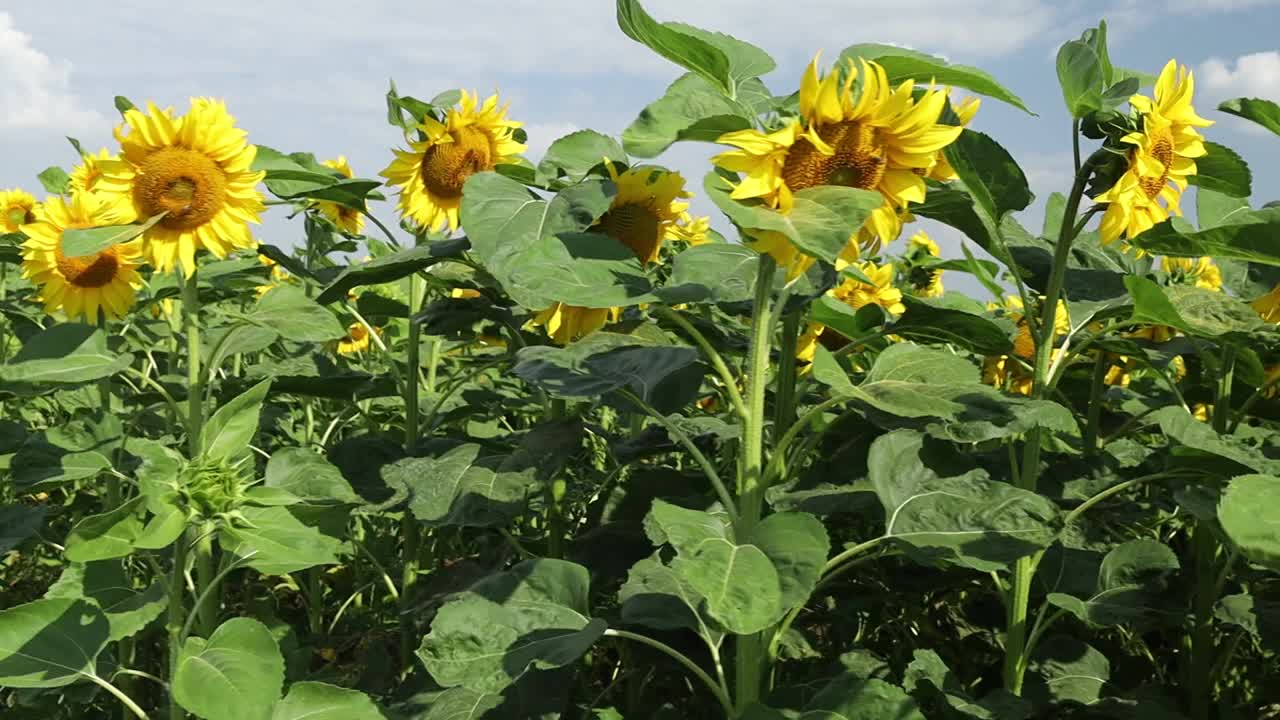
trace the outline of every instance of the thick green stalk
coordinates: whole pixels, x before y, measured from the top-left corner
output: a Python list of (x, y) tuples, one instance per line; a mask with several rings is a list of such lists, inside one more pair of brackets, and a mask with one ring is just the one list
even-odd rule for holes
[(182, 286), (182, 305), (184, 329), (187, 346), (188, 404), (187, 428), (189, 457), (193, 460), (197, 459), (201, 451), (201, 434), (203, 426), (203, 382), (201, 370), (201, 354), (199, 320), (198, 274), (196, 268), (188, 268), (189, 274)]
[(1082, 441), (1084, 455), (1089, 456), (1095, 455), (1099, 449), (1098, 437), (1102, 406), (1102, 395), (1109, 366), (1109, 362), (1104, 352), (1098, 350), (1092, 380), (1087, 409), (1087, 419)]
[[(400, 657), (402, 670), (409, 669), (416, 643), (412, 636), (415, 625), (411, 614), (412, 588), (418, 579), (421, 538), (421, 529), (418, 521), (406, 508), (401, 523), (403, 563), (400, 596)], [(410, 309), (408, 335), (407, 368), (404, 385), (406, 414), (404, 446), (407, 453), (412, 454), (419, 437), (419, 392), (421, 325), (413, 320), (421, 305), (423, 289), (421, 280), (416, 273), (410, 276)]]
[(782, 432), (784, 428), (790, 428), (795, 419), (796, 411), (795, 405), (796, 397), (796, 351), (802, 317), (800, 312), (795, 311), (783, 317), (779, 365), (777, 380), (777, 395), (775, 405), (774, 424), (775, 432)]
[[(772, 342), (772, 313), (771, 304), (776, 264), (770, 255), (761, 255), (758, 262), (747, 372), (746, 418), (744, 423), (739, 464), (739, 517), (734, 529), (736, 540), (744, 542), (761, 518), (765, 490), (763, 478), (765, 413), (765, 401)], [(764, 633), (737, 637), (735, 658), (736, 674), (736, 700), (739, 711), (759, 699), (767, 660), (766, 646), (767, 640)]]
[(209, 637), (217, 626), (217, 619), (221, 604), (221, 594), (216, 576), (213, 540), (215, 532), (211, 522), (192, 528), (195, 551), (194, 561), (195, 579), (195, 592), (200, 604), (192, 610), (196, 615), (197, 621), (195, 626), (198, 634), (205, 638)]
[[(547, 557), (558, 559), (563, 558), (566, 529), (564, 503), (567, 492), (567, 483), (562, 475), (551, 479), (546, 488), (547, 513), (546, 511)], [(556, 420), (566, 417), (568, 412), (567, 400), (556, 398), (550, 401), (548, 408), (548, 420)]]
[(187, 716), (174, 697), (172, 691), (172, 684), (176, 675), (180, 654), (185, 617), (184, 595), (185, 591), (184, 573), (187, 560), (187, 539), (185, 535), (179, 537), (173, 546), (172, 568), (168, 584), (169, 602), (166, 630), (168, 635), (170, 699), (169, 704), (169, 720), (181, 720)]
[[(1070, 250), (1075, 237), (1077, 215), (1094, 164), (1104, 158), (1106, 150), (1097, 150), (1077, 172), (1065, 207), (1045, 296), (1036, 325), (1036, 347), (1033, 395), (1042, 399), (1048, 394), (1051, 362), (1055, 337), (1055, 322), (1058, 302), (1061, 298)], [(1007, 606), (1008, 610), (1004, 665), (1005, 689), (1020, 696), (1023, 684), (1028, 626), (1027, 620), (1031, 586), (1036, 567), (1036, 561), (1029, 556), (1016, 560)], [(1021, 473), (1014, 479), (1019, 488), (1035, 492), (1038, 482), (1042, 436), (1039, 428), (1034, 428), (1027, 434)], [(1075, 136), (1073, 123), (1073, 142), (1077, 140)]]

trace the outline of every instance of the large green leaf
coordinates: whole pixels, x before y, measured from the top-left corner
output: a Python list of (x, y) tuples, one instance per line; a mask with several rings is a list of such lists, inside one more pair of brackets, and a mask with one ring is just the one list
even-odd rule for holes
[(1252, 193), (1252, 174), (1248, 165), (1240, 155), (1226, 146), (1212, 142), (1204, 142), (1208, 154), (1196, 159), (1196, 173), (1188, 177), (1188, 182), (1201, 188), (1209, 189), (1239, 198), (1248, 198)]
[(644, 337), (601, 332), (596, 332), (565, 348), (542, 346), (524, 348), (519, 352), (514, 374), (560, 397), (596, 397), (617, 389), (626, 387), (646, 399), (662, 380), (696, 361), (697, 351), (682, 345), (660, 345)]
[(652, 18), (636, 0), (617, 0), (616, 7), (618, 25), (622, 32), (635, 41), (647, 46), (659, 55), (703, 77), (728, 96), (733, 96), (736, 89), (735, 79), (732, 75), (730, 59), (717, 45), (707, 41), (704, 30), (695, 35), (669, 23), (660, 23)]
[(572, 182), (582, 180), (590, 171), (603, 163), (606, 158), (616, 164), (628, 164), (628, 157), (621, 145), (614, 138), (592, 130), (579, 130), (559, 138), (551, 143), (538, 164), (535, 177), (542, 184), (563, 177)]
[(1030, 113), (1022, 99), (1005, 88), (986, 72), (970, 66), (950, 64), (942, 58), (901, 47), (871, 43), (852, 45), (841, 52), (840, 63), (847, 58), (863, 58), (876, 61), (884, 68), (890, 83), (899, 83), (908, 79), (923, 83), (935, 82), (941, 85), (963, 88), (1004, 102)]
[(1047, 598), (1050, 603), (1066, 610), (1091, 625), (1103, 627), (1134, 623), (1148, 618), (1158, 610), (1170, 577), (1180, 569), (1179, 559), (1166, 545), (1152, 540), (1141, 539), (1126, 542), (1112, 549), (1104, 558), (1097, 577), (1093, 594), (1086, 599), (1063, 593), (1050, 593)]
[(477, 692), (500, 692), (532, 669), (560, 668), (579, 659), (607, 629), (603, 620), (588, 618), (589, 575), (585, 568), (562, 560), (539, 559), (522, 562), (510, 570), (485, 578), (441, 607), (417, 653), (436, 682), (447, 687), (462, 686)]
[(316, 301), (323, 305), (345, 300), (349, 291), (356, 287), (394, 282), (449, 258), (459, 256), (471, 246), (465, 237), (427, 243), (379, 257), (370, 261), (348, 266), (317, 296)]
[(1280, 211), (1265, 209), (1241, 214), (1237, 222), (1195, 232), (1179, 230), (1172, 220), (1166, 221), (1130, 239), (1130, 243), (1153, 254), (1181, 257), (1211, 256), (1218, 259), (1235, 259), (1280, 266), (1280, 246), (1274, 241), (1280, 230)]
[(948, 343), (985, 355), (1000, 355), (1008, 353), (1012, 348), (1012, 341), (1007, 330), (987, 317), (946, 305), (942, 300), (916, 298), (907, 296), (903, 298), (907, 309), (890, 327), (893, 334), (918, 341)]
[(0, 509), (0, 554), (4, 554), (15, 548), (20, 546), (23, 542), (37, 533), (43, 525), (47, 510), (41, 507), (22, 505), (2, 505)]
[(761, 631), (775, 623), (783, 613), (781, 581), (771, 561), (759, 547), (749, 544), (736, 544), (725, 538), (708, 538), (677, 555), (671, 566), (674, 573), (705, 599), (707, 612), (722, 626), (732, 632), (745, 635)]
[(899, 430), (880, 437), (871, 446), (868, 462), (870, 481), (883, 506), (886, 518), (886, 536), (901, 544), (914, 559), (928, 563), (946, 562), (985, 572), (1004, 569), (1015, 560), (1045, 548), (1056, 539), (1062, 523), (1060, 511), (1048, 498), (990, 479), (984, 469), (961, 470), (959, 457), (948, 457), (918, 432)]
[(669, 567), (667, 567), (656, 554), (635, 564), (630, 570), (626, 581), (620, 589), (618, 596), (623, 621), (663, 630), (671, 630), (685, 628), (701, 633), (713, 623), (701, 615), (702, 598), (689, 583)]
[(1132, 297), (1133, 307), (1132, 319), (1141, 322), (1173, 327), (1191, 336), (1214, 338), (1235, 334), (1246, 334), (1266, 331), (1270, 329), (1247, 304), (1223, 293), (1187, 285), (1161, 286), (1146, 278), (1131, 276), (1124, 279)]
[(1280, 506), (1275, 501), (1280, 489), (1280, 479), (1272, 475), (1241, 475), (1232, 479), (1221, 499), (1218, 508), (1218, 518), (1226, 534), (1245, 556), (1252, 561), (1275, 570), (1280, 570)]
[[(1157, 423), (1164, 434), (1182, 447), (1175, 450), (1175, 456), (1208, 456), (1219, 458), (1231, 464), (1225, 468), (1232, 474), (1240, 474), (1251, 470), (1258, 473), (1280, 474), (1280, 462), (1265, 455), (1260, 450), (1245, 443), (1241, 438), (1217, 433), (1211, 426), (1198, 420), (1184, 408), (1174, 406), (1160, 409), (1149, 417)], [(1176, 457), (1170, 461), (1177, 464)]]
[(644, 527), (646, 534), (655, 545), (669, 544), (679, 553), (690, 553), (703, 542), (710, 539), (728, 539), (731, 533), (728, 515), (722, 512), (710, 512), (682, 507), (657, 498), (653, 503), (644, 521)]
[(476, 692), (463, 687), (453, 687), (435, 696), (424, 714), (413, 716), (418, 720), (482, 720), (492, 717), (489, 713), (503, 704), (503, 695), (495, 693), (486, 693)]
[(266, 380), (259, 383), (218, 409), (206, 423), (201, 431), (201, 452), (206, 459), (230, 461), (248, 454), (248, 448), (257, 433), (262, 405), (271, 386), (271, 380)]
[(754, 528), (750, 536), (750, 543), (761, 550), (774, 566), (780, 583), (782, 608), (786, 611), (804, 604), (808, 599), (819, 579), (830, 549), (830, 542), (823, 523), (811, 514), (799, 512), (782, 512), (770, 515)]
[(108, 349), (105, 335), (101, 330), (89, 325), (67, 323), (56, 325), (28, 339), (17, 353), (4, 365), (0, 365), (0, 387), (6, 384), (60, 383), (77, 385), (111, 376), (127, 368), (132, 363), (132, 357), (127, 354), (116, 354)]
[(286, 491), (308, 504), (321, 505), (344, 504), (356, 505), (362, 502), (340, 470), (314, 451), (306, 448), (284, 448), (273, 454), (267, 464), (265, 471), (264, 486)]
[(76, 563), (64, 568), (59, 578), (46, 594), (46, 598), (84, 599), (95, 603), (105, 614), (109, 624), (109, 636), (111, 640), (118, 640), (135, 635), (162, 614), (167, 607), (168, 599), (165, 583), (157, 581), (144, 588), (136, 587), (129, 578), (121, 561), (109, 560), (84, 564)]
[(71, 452), (50, 442), (34, 440), (24, 445), (14, 456), (11, 465), (11, 478), (15, 486), (26, 491), (34, 492), (76, 481), (94, 478), (112, 466), (110, 460), (102, 453), (92, 450)]
[(103, 513), (87, 516), (75, 525), (67, 536), (65, 554), (68, 560), (75, 562), (88, 562), (123, 557), (131, 553), (133, 549), (133, 542), (143, 529), (137, 512), (143, 507), (144, 499), (140, 494), (119, 506)]
[(38, 600), (0, 611), (0, 686), (16, 688), (45, 688), (65, 686), (94, 673), (97, 657), (109, 641), (109, 624), (107, 618), (95, 604), (81, 599), (64, 598)]
[(807, 704), (799, 720), (926, 720), (915, 700), (899, 687), (875, 678), (860, 678), (851, 673), (843, 673), (824, 686)]
[(370, 698), (362, 692), (319, 682), (306, 681), (292, 684), (284, 698), (275, 705), (270, 720), (385, 720), (386, 716)]
[(672, 262), (672, 274), (667, 286), (655, 292), (664, 299), (673, 298), (670, 302), (695, 302), (710, 301), (720, 303), (744, 302), (752, 297), (759, 254), (739, 244), (721, 243), (708, 243), (687, 248), (675, 256)]
[(1243, 593), (1222, 598), (1215, 609), (1215, 616), (1224, 622), (1241, 628), (1260, 640), (1262, 645), (1273, 652), (1280, 651), (1280, 601), (1259, 599), (1249, 594)]
[(1056, 66), (1063, 95), (1068, 111), (1076, 118), (1082, 117), (1092, 111), (1101, 109), (1103, 102), (1102, 96), (1106, 83), (1103, 63), (1094, 47), (1087, 43), (1079, 40), (1071, 40), (1061, 46), (1057, 55)]
[(284, 678), (284, 661), (275, 638), (267, 627), (258, 621), (250, 618), (234, 618), (220, 625), (209, 638), (189, 637), (182, 647), (172, 685), (173, 696), (183, 708), (206, 720), (271, 720), (273, 708), (281, 694)]
[(260, 326), (274, 331), (284, 338), (297, 342), (322, 342), (342, 338), (346, 331), (332, 312), (307, 296), (302, 288), (289, 285), (280, 285), (268, 292), (252, 309), (248, 316), (250, 321)]
[(267, 574), (285, 574), (316, 566), (336, 564), (338, 560), (337, 554), (345, 549), (343, 542), (300, 520), (295, 514), (285, 507), (244, 507), (239, 512), (244, 522), (220, 529), (219, 542), (224, 549), (246, 560), (245, 564)]
[(741, 105), (724, 96), (713, 84), (700, 75), (689, 73), (680, 77), (668, 87), (664, 95), (643, 109), (639, 115), (623, 132), (622, 141), (627, 153), (640, 158), (655, 158), (675, 142), (685, 140), (713, 142), (724, 133), (752, 128), (752, 120)]
[(1110, 679), (1110, 662), (1104, 654), (1080, 640), (1066, 636), (1056, 635), (1043, 639), (1037, 647), (1029, 667), (1028, 694), (1044, 702), (1052, 700), (1075, 702), (1084, 705), (1089, 705), (1098, 701)]
[(1005, 215), (1011, 212), (1023, 210), (1033, 201), (1033, 196), (1024, 173), (1010, 154), (991, 137), (980, 132), (965, 129), (956, 140), (945, 149), (946, 157), (992, 228), (998, 226)]
[(631, 249), (612, 237), (599, 233), (564, 232), (541, 237), (529, 247), (518, 265), (512, 267), (505, 284), (509, 291), (526, 297), (539, 297), (579, 307), (601, 308), (630, 306), (655, 300), (650, 282), (640, 261)]
[(847, 246), (851, 236), (863, 225), (873, 211), (885, 202), (878, 192), (834, 185), (823, 185), (795, 192), (793, 209), (786, 215), (756, 202), (740, 202), (730, 197), (731, 190), (725, 177), (716, 171), (705, 176), (704, 188), (709, 198), (744, 232), (765, 231), (781, 233), (805, 254), (833, 263)]
[(1280, 136), (1280, 104), (1270, 100), (1254, 98), (1237, 98), (1222, 102), (1218, 107), (1219, 110), (1254, 122)]
[(1203, 187), (1199, 187), (1196, 192), (1196, 216), (1200, 231), (1248, 220), (1251, 209), (1247, 199), (1234, 196)]
[(141, 235), (165, 217), (162, 213), (140, 223), (90, 228), (72, 228), (64, 231), (61, 238), (60, 248), (66, 257), (80, 257), (94, 255), (115, 245), (128, 242)]

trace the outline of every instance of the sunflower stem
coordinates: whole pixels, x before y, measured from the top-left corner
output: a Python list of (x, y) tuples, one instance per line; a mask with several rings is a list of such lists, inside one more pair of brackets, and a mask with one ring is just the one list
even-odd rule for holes
[(172, 567), (169, 576), (168, 586), (169, 602), (166, 630), (168, 635), (169, 667), (169, 720), (181, 720), (187, 716), (174, 696), (173, 689), (180, 657), (183, 629), (186, 621), (184, 600), (185, 588), (184, 578), (188, 547), (186, 535), (179, 537), (173, 545)]
[(779, 366), (777, 381), (777, 393), (774, 420), (775, 432), (781, 432), (781, 428), (789, 428), (795, 420), (796, 380), (796, 351), (802, 318), (799, 310), (785, 315), (783, 319)]
[[(407, 508), (401, 521), (404, 562), (402, 572), (400, 598), (400, 656), (402, 672), (411, 667), (414, 648), (413, 637), (414, 619), (410, 610), (413, 596), (412, 589), (416, 583), (419, 571), (419, 557), (421, 542), (421, 529), (418, 521)], [(419, 391), (421, 327), (414, 318), (420, 307), (424, 290), (420, 277), (415, 273), (410, 276), (410, 308), (408, 334), (407, 367), (404, 384), (406, 413), (404, 445), (406, 453), (412, 456), (419, 437)]]
[[(739, 517), (733, 528), (737, 542), (745, 542), (761, 519), (765, 489), (763, 473), (766, 391), (769, 379), (768, 374), (772, 345), (772, 293), (777, 266), (772, 256), (762, 254), (758, 261), (747, 372), (747, 412), (744, 424), (739, 465)], [(767, 660), (766, 647), (767, 639), (764, 632), (736, 637), (736, 701), (739, 712), (759, 699)]]
[(1105, 352), (1099, 350), (1096, 357), (1087, 409), (1087, 419), (1082, 441), (1084, 455), (1089, 456), (1095, 455), (1099, 449), (1098, 439), (1102, 405), (1102, 395), (1110, 365)]
[(189, 274), (182, 286), (182, 302), (183, 322), (187, 345), (188, 413), (187, 421), (188, 439), (188, 454), (192, 460), (197, 459), (201, 451), (201, 434), (203, 426), (203, 384), (201, 372), (201, 355), (199, 321), (198, 271), (195, 267), (187, 269)]

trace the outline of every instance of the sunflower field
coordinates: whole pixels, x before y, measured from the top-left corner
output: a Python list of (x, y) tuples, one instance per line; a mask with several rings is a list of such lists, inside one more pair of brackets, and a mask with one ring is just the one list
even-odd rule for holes
[[(528, 161), (519, 108), (469, 91), (387, 96), (387, 163), (379, 178), (356, 177), (346, 161), (255, 145), (222, 100), (198, 97), (177, 108), (117, 98), (116, 144), (39, 174), (43, 200), (17, 188), (0, 194), (0, 717), (23, 719), (384, 720), (573, 719), (902, 720), (1260, 720), (1280, 715), (1280, 201), (1254, 208), (1248, 162), (1213, 139), (1214, 116), (1236, 115), (1280, 136), (1280, 105), (1248, 97), (1197, 108), (1193, 74), (1177, 62), (1136, 70), (1112, 64), (1104, 22), (1062, 45), (1056, 63), (1074, 148), (1073, 183), (1048, 198), (1043, 223), (1023, 224), (1033, 199), (1024, 171), (982, 127), (981, 102), (1028, 108), (987, 72), (893, 45), (859, 44), (812, 62), (792, 86), (768, 89), (759, 78), (776, 67), (767, 51), (719, 32), (651, 18), (636, 0), (616, 0), (619, 30), (683, 72), (618, 138), (584, 129), (555, 140), (537, 165)], [(703, 178), (687, 178), (654, 160), (679, 141), (720, 145)], [(250, 228), (271, 212), (299, 227), (293, 247), (259, 244)], [(914, 223), (928, 218), (967, 238), (953, 258)], [(694, 193), (710, 200), (724, 217), (691, 214)], [(957, 276), (980, 294), (945, 288)]]

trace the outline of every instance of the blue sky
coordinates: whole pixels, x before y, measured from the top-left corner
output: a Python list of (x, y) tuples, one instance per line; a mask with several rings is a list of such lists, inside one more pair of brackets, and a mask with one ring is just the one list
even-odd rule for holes
[[(52, 163), (69, 167), (76, 159), (64, 136), (75, 135), (91, 150), (112, 145), (113, 95), (183, 108), (192, 94), (222, 97), (255, 143), (327, 157), (345, 154), (359, 176), (377, 176), (402, 138), (385, 122), (384, 95), (391, 77), (403, 93), (427, 97), (453, 87), (499, 90), (529, 132), (531, 160), (559, 135), (585, 127), (616, 135), (681, 72), (618, 32), (610, 0), (473, 0), (469, 2), (365, 0), (359, 3), (313, 0), (304, 5), (278, 0), (177, 4), (167, 0), (116, 0), (110, 3), (48, 0), (0, 12), (0, 188), (20, 186), (42, 195), (34, 175)], [(766, 3), (753, 0), (649, 0), (645, 5), (655, 17), (727, 32), (771, 51), (780, 67), (764, 80), (776, 94), (794, 91), (802, 68), (817, 49), (831, 60), (847, 45), (859, 42), (893, 42), (984, 68), (1025, 99), (1038, 117), (986, 100), (972, 127), (994, 135), (1020, 161), (1040, 199), (1070, 184), (1070, 128), (1053, 71), (1056, 47), (1102, 17), (1111, 23), (1113, 61), (1154, 73), (1172, 56), (1196, 70), (1198, 108), (1217, 123), (1206, 135), (1242, 153), (1254, 169), (1254, 204), (1280, 199), (1280, 141), (1213, 109), (1221, 99), (1248, 95), (1280, 101), (1280, 0), (1111, 0), (1050, 3), (1040, 0), (793, 0)], [(679, 146), (664, 159), (698, 187), (713, 145)], [(279, 211), (257, 233), (262, 241), (289, 246), (301, 235), (301, 224), (285, 224)], [(955, 251), (956, 237), (940, 230), (944, 248)], [(710, 204), (696, 199), (693, 210), (715, 215)], [(1038, 229), (1037, 204), (1023, 222)]]

